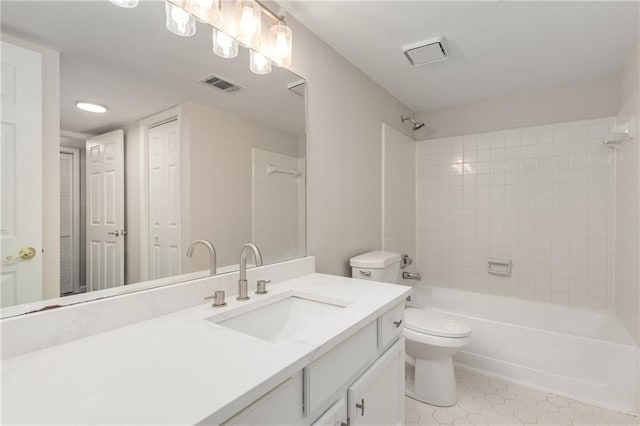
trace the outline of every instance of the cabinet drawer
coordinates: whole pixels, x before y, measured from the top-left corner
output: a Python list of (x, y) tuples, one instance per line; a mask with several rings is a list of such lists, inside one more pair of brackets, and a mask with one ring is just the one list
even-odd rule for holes
[(309, 415), (315, 412), (324, 403), (354, 378), (361, 373), (368, 364), (377, 357), (377, 325), (375, 321), (363, 329), (304, 369), (305, 389), (305, 414)]
[(397, 336), (401, 335), (404, 327), (404, 316), (405, 308), (404, 303), (400, 303), (400, 304), (386, 312), (378, 318), (378, 347), (381, 351), (384, 349), (395, 340)]
[(275, 388), (224, 423), (226, 425), (294, 425), (302, 423), (303, 415), (303, 381), (302, 372), (299, 372)]

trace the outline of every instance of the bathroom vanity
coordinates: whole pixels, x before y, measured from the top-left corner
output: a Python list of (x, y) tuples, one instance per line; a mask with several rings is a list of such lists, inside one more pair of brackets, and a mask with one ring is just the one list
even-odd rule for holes
[[(117, 328), (9, 358), (3, 360), (2, 421), (8, 423), (30, 423), (197, 424), (290, 424), (311, 425), (401, 424), (403, 420), (404, 342), (402, 335), (405, 299), (411, 290), (405, 287), (314, 273), (272, 284), (265, 295), (257, 295), (250, 289), (250, 301), (238, 301), (228, 293), (226, 307), (212, 308), (209, 302)], [(202, 280), (200, 284), (223, 279), (232, 280), (236, 274)], [(249, 278), (254, 284), (256, 277), (267, 278), (257, 267)], [(187, 291), (191, 283), (183, 283), (181, 291)]]

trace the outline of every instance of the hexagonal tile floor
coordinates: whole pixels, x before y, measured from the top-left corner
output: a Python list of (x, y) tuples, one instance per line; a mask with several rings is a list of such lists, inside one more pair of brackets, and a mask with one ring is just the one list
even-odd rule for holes
[(425, 425), (538, 425), (554, 426), (565, 425), (636, 426), (640, 425), (640, 418), (611, 411), (562, 397), (532, 389), (496, 378), (486, 376), (460, 368), (455, 368), (460, 402), (452, 407), (436, 407), (405, 397), (405, 422), (406, 426)]

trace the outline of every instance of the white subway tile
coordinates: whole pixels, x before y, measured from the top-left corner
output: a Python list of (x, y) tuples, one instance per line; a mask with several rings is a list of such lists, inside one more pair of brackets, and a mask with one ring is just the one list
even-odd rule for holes
[[(601, 144), (603, 139), (610, 136), (610, 118), (527, 128), (416, 143), (416, 195), (417, 263), (434, 270), (425, 274), (425, 282), (476, 291), (528, 298), (598, 310), (611, 309), (615, 301), (613, 289), (614, 240), (615, 167), (614, 154)], [(490, 256), (506, 256), (514, 262), (513, 274), (508, 279), (490, 276), (486, 271), (486, 258)], [(398, 197), (411, 197), (400, 183), (395, 189)], [(400, 220), (402, 209), (388, 214)]]

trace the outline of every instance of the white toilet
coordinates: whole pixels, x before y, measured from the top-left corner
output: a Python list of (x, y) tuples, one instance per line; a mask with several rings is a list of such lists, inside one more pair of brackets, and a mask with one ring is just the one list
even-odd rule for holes
[[(456, 404), (458, 400), (452, 356), (460, 350), (469, 342), (471, 327), (465, 322), (458, 319), (429, 309), (409, 307), (405, 309), (405, 323), (404, 334), (406, 342), (407, 363), (411, 366), (408, 370), (414, 372), (407, 378), (405, 392), (407, 396), (432, 405), (441, 406), (451, 406)], [(373, 251), (355, 257), (350, 260), (353, 278), (366, 279), (397, 284), (399, 278), (401, 255), (396, 253), (380, 251)]]

